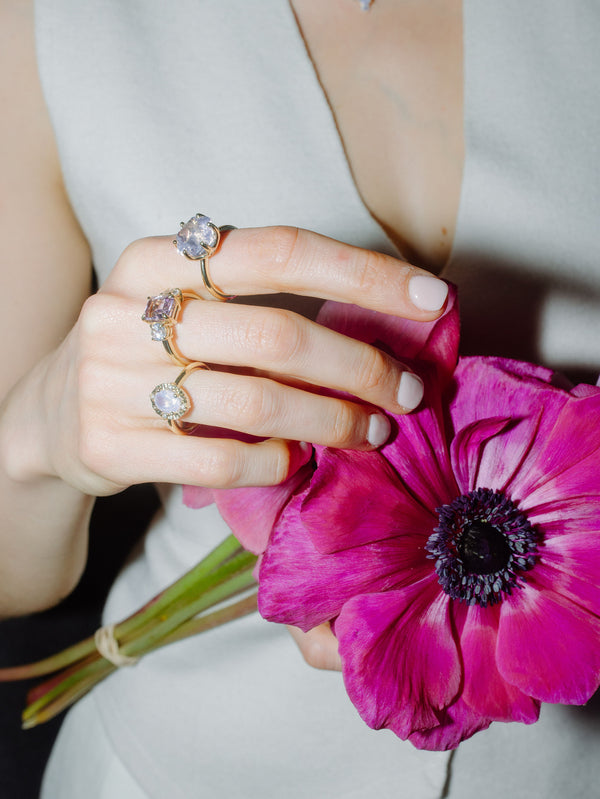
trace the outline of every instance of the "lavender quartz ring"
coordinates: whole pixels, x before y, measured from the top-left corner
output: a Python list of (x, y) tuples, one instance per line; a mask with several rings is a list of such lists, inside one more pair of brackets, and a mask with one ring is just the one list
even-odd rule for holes
[(156, 413), (169, 424), (172, 431), (177, 434), (189, 434), (197, 425), (180, 422), (181, 418), (188, 413), (192, 405), (188, 393), (180, 386), (193, 371), (202, 369), (209, 370), (208, 366), (201, 362), (192, 362), (187, 364), (172, 383), (162, 383), (157, 385), (150, 394), (151, 405)]
[(208, 216), (198, 213), (186, 223), (181, 222), (181, 229), (173, 242), (178, 252), (191, 260), (198, 260), (200, 264), (201, 274), (205, 287), (212, 296), (221, 301), (227, 301), (234, 299), (234, 295), (228, 295), (224, 293), (212, 282), (208, 273), (208, 260), (218, 249), (221, 239), (221, 233), (235, 229), (234, 227), (229, 225), (217, 227)]
[(178, 324), (180, 312), (184, 301), (190, 299), (203, 299), (193, 291), (185, 291), (175, 288), (161, 293), (153, 297), (148, 297), (146, 308), (141, 318), (150, 325), (151, 340), (161, 342), (172, 361), (178, 366), (185, 366), (192, 361), (183, 356), (176, 347), (174, 340), (175, 325)]

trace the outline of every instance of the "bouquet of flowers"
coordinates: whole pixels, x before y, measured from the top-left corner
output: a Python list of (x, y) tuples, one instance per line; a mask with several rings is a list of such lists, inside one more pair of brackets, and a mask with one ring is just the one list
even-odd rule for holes
[[(421, 749), (449, 749), (495, 721), (536, 722), (542, 702), (584, 704), (600, 685), (600, 432), (600, 387), (571, 384), (545, 368), (493, 357), (458, 358), (459, 324), (455, 292), (451, 291), (446, 311), (438, 321), (422, 324), (334, 303), (326, 303), (318, 321), (345, 334), (376, 345), (397, 356), (423, 378), (426, 387), (424, 404), (410, 415), (393, 417), (394, 433), (379, 451), (359, 452), (315, 447), (312, 460), (280, 486), (212, 491), (186, 486), (183, 499), (194, 508), (214, 501), (244, 550), (231, 543), (231, 557), (213, 556), (211, 564), (196, 567), (201, 577), (187, 575), (185, 591), (174, 586), (144, 610), (160, 609), (142, 623), (128, 620), (114, 630), (122, 653), (136, 656), (212, 623), (250, 611), (256, 599), (250, 597), (213, 611), (207, 623), (195, 614), (251, 585), (250, 571), (257, 556), (258, 609), (266, 619), (309, 629), (328, 621), (338, 641), (347, 693), (363, 719), (371, 728), (388, 728)], [(63, 677), (56, 677), (34, 696), (38, 704), (54, 689)], [(88, 641), (87, 662), (110, 664)], [(75, 680), (82, 667), (72, 660), (70, 679)], [(88, 690), (95, 680), (88, 677), (80, 690)]]

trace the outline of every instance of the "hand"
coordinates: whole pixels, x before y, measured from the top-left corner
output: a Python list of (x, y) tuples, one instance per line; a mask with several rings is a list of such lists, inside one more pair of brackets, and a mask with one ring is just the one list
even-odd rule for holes
[[(170, 236), (136, 241), (123, 254), (100, 292), (87, 301), (76, 326), (47, 366), (44, 388), (48, 418), (58, 417), (41, 443), (45, 468), (86, 493), (98, 495), (116, 492), (133, 483), (158, 481), (220, 487), (275, 484), (284, 480), (304, 458), (299, 440), (342, 448), (370, 449), (385, 443), (390, 427), (379, 407), (398, 414), (411, 409), (420, 399), (421, 384), (401, 364), (377, 349), (324, 328), (292, 311), (212, 301), (203, 286), (197, 263), (177, 255)], [(390, 257), (348, 246), (309, 232), (288, 228), (234, 230), (227, 235), (209, 265), (212, 280), (223, 292), (247, 296), (283, 292), (346, 302), (419, 320), (437, 318), (445, 301), (445, 284), (421, 270)], [(172, 363), (161, 345), (150, 340), (148, 326), (139, 320), (147, 297), (175, 287), (195, 291), (208, 301), (187, 301), (176, 331), (178, 349), (189, 359), (208, 362), (212, 370), (192, 372), (184, 385), (193, 403), (186, 421), (266, 438), (256, 444), (216, 437), (176, 436), (152, 410), (148, 394), (157, 383), (172, 382), (181, 370)], [(320, 387), (353, 394), (363, 403), (319, 395)]]
[(306, 663), (316, 669), (342, 671), (342, 664), (338, 649), (338, 642), (332, 632), (329, 624), (325, 623), (320, 625), (305, 633), (296, 627), (288, 626), (288, 630), (296, 643)]

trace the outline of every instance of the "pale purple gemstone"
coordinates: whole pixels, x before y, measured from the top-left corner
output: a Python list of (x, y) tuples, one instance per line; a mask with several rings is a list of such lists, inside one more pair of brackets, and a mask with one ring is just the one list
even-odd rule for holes
[(157, 408), (165, 415), (177, 414), (182, 410), (183, 404), (180, 396), (170, 388), (163, 388), (154, 395), (154, 402)]
[(170, 294), (161, 294), (149, 299), (143, 317), (144, 321), (153, 322), (158, 322), (165, 319), (173, 319), (177, 312), (177, 304), (175, 298)]
[(176, 237), (177, 251), (193, 259), (203, 258), (210, 254), (210, 250), (214, 249), (218, 241), (218, 234), (209, 217), (202, 215), (193, 217), (180, 229)]

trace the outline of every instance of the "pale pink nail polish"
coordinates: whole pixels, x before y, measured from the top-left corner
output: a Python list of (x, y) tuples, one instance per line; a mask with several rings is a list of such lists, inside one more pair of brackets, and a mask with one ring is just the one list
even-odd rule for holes
[(420, 403), (424, 394), (424, 385), (422, 380), (415, 374), (408, 372), (403, 372), (400, 379), (397, 397), (398, 404), (409, 411), (414, 410)]
[(367, 434), (367, 440), (373, 447), (381, 447), (388, 439), (391, 432), (391, 424), (388, 418), (382, 414), (374, 413), (369, 418), (369, 424)]
[(437, 311), (442, 308), (448, 295), (448, 286), (444, 281), (432, 276), (422, 275), (416, 275), (410, 279), (408, 288), (409, 296), (413, 304), (418, 308), (425, 311)]

